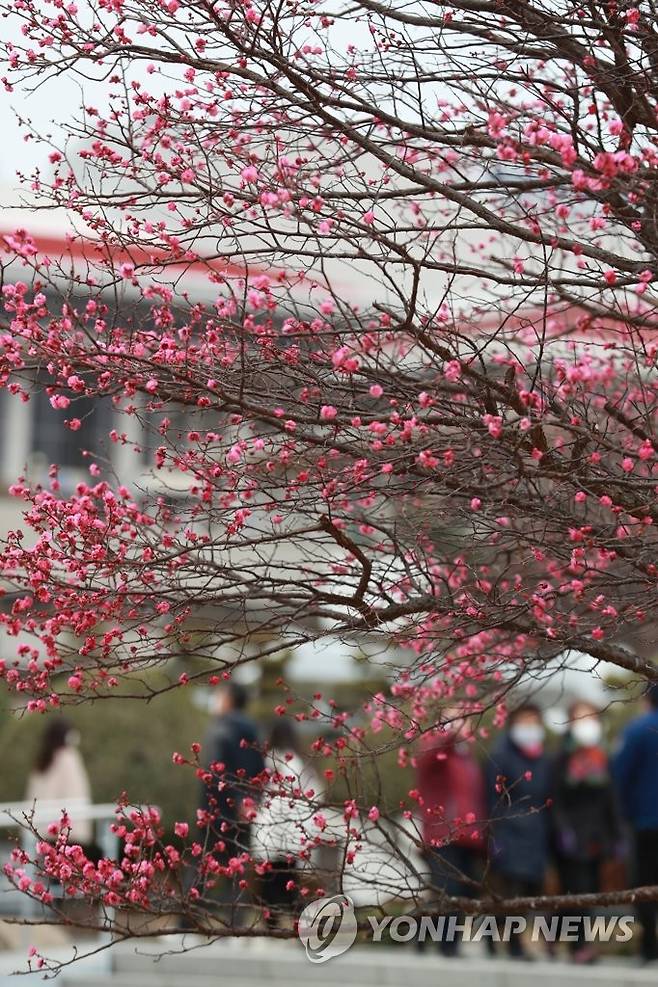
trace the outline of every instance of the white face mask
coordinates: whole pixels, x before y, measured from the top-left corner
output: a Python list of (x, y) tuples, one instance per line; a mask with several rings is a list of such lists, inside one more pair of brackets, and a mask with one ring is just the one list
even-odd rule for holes
[(601, 741), (602, 733), (602, 727), (597, 718), (589, 717), (574, 722), (571, 726), (570, 731), (572, 738), (578, 746), (585, 747), (590, 747), (595, 746)]
[(539, 723), (516, 723), (510, 729), (510, 736), (513, 742), (521, 749), (532, 749), (540, 746), (543, 742), (545, 734), (544, 727)]

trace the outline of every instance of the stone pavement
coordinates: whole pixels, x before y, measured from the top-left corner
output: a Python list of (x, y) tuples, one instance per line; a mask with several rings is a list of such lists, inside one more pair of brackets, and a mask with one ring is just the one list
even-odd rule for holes
[[(285, 987), (297, 983), (322, 987), (492, 987), (647, 987), (658, 985), (658, 968), (639, 968), (633, 961), (610, 960), (591, 967), (577, 967), (561, 961), (514, 962), (507, 959), (490, 959), (470, 954), (458, 960), (443, 959), (431, 950), (420, 956), (408, 947), (357, 946), (342, 956), (321, 964), (310, 964), (300, 943), (258, 940), (226, 941), (200, 946), (196, 937), (177, 937), (163, 939), (146, 939), (96, 954), (65, 969), (57, 980), (59, 987), (215, 987), (226, 985), (230, 987)], [(41, 974), (23, 978), (9, 976), (12, 970), (25, 969), (26, 951), (0, 954), (0, 987), (32, 987), (43, 982)], [(64, 960), (71, 952), (55, 945), (48, 953)]]

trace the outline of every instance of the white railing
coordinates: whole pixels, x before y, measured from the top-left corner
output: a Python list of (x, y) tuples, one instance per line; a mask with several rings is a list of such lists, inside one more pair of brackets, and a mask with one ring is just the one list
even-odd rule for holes
[[(34, 860), (37, 839), (31, 827), (39, 831), (44, 836), (43, 829), (52, 823), (59, 822), (65, 809), (71, 823), (84, 821), (97, 824), (94, 841), (104, 856), (115, 857), (118, 847), (118, 838), (111, 828), (116, 819), (116, 803), (93, 804), (81, 799), (69, 800), (44, 800), (26, 801), (0, 804), (0, 829), (20, 829), (20, 847)], [(18, 892), (18, 913), (22, 916), (32, 916), (39, 907), (27, 894)], [(53, 893), (58, 894), (54, 888)]]

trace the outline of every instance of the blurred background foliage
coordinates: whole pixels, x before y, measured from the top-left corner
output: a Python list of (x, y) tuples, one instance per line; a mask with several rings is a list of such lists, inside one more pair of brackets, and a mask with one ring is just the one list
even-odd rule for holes
[[(111, 698), (91, 699), (45, 715), (28, 714), (11, 706), (11, 696), (4, 690), (0, 707), (0, 802), (23, 801), (42, 732), (53, 717), (64, 716), (80, 732), (80, 748), (90, 779), (94, 803), (113, 802), (125, 791), (131, 802), (159, 805), (168, 830), (176, 820), (193, 820), (199, 800), (199, 785), (193, 766), (172, 764), (172, 754), (177, 751), (188, 757), (193, 741), (204, 742), (210, 719), (208, 708), (212, 690), (204, 686), (175, 687), (146, 700), (134, 694), (167, 687), (180, 671), (176, 664), (173, 674), (151, 673), (135, 682), (125, 681)], [(332, 801), (357, 796), (382, 802), (382, 778), (387, 778), (386, 790), (392, 793), (394, 806), (409, 787), (408, 774), (397, 767), (397, 751), (388, 749), (377, 769), (373, 759), (351, 766), (348, 780), (339, 776), (327, 788), (327, 797)], [(253, 693), (248, 713), (257, 721), (264, 741), (276, 716), (273, 708), (289, 699), (288, 714), (309, 709), (308, 702), (324, 707), (325, 703), (312, 700), (316, 686), (310, 683), (288, 691), (280, 684), (282, 666), (268, 670)], [(332, 685), (331, 696), (339, 710), (351, 710), (363, 726), (362, 703), (384, 683), (352, 682)], [(298, 726), (302, 748), (310, 754), (310, 744), (321, 734), (336, 737), (322, 717), (322, 723), (312, 720)], [(334, 763), (332, 759), (314, 758), (314, 768), (319, 774)], [(380, 736), (376, 737), (377, 747), (386, 741)]]
[[(124, 790), (134, 802), (157, 804), (162, 809), (166, 824), (171, 825), (175, 819), (188, 819), (198, 803), (198, 782), (192, 768), (172, 764), (173, 751), (187, 754), (193, 741), (202, 741), (207, 728), (208, 714), (195, 703), (193, 689), (178, 688), (157, 696), (147, 703), (142, 699), (123, 696), (119, 699), (98, 699), (67, 707), (62, 714), (80, 731), (80, 748), (90, 779), (94, 802), (113, 802)], [(42, 731), (56, 712), (44, 715), (26, 714), (10, 710), (5, 696), (0, 723), (0, 762), (3, 766), (0, 788), (0, 802), (24, 799), (28, 776), (33, 764)], [(122, 692), (136, 691), (125, 685)]]

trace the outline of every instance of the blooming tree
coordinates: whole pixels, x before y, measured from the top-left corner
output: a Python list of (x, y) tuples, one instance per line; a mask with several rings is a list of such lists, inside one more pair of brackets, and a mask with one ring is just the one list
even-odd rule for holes
[[(111, 692), (182, 651), (204, 659), (166, 687), (211, 679), (320, 637), (374, 642), (392, 678), (389, 692), (373, 696), (359, 722), (309, 701), (297, 715), (340, 730), (340, 744), (318, 739), (317, 751), (338, 753), (339, 771), (398, 746), (400, 764), (413, 766), (413, 742), (457, 702), (474, 715), (474, 738), (503, 723), (509, 689), (546, 676), (555, 656), (573, 648), (648, 683), (658, 681), (654, 662), (627, 642), (650, 638), (658, 599), (655, 472), (658, 107), (657, 57), (652, 0), (466, 0), (422, 2), (131, 0), (2, 0), (3, 13), (18, 27), (6, 49), (5, 89), (19, 93), (66, 72), (82, 80), (83, 101), (60, 139), (41, 137), (42, 160), (22, 181), (31, 202), (65, 209), (73, 223), (69, 257), (47, 256), (27, 226), (6, 236), (0, 380), (17, 401), (43, 386), (76, 441), (81, 398), (111, 403), (115, 423), (107, 442), (151, 459), (151, 486), (114, 476), (98, 450), (90, 450), (88, 481), (62, 491), (55, 463), (48, 484), (18, 477), (10, 492), (24, 502), (26, 529), (8, 534), (0, 558), (8, 604), (0, 618), (21, 644), (1, 665), (5, 681), (35, 713)], [(41, 845), (45, 870), (113, 906), (153, 909), (154, 876), (180, 867), (180, 851), (158, 845), (157, 822), (124, 808), (120, 825), (129, 837), (124, 861), (92, 864), (65, 842)], [(364, 825), (381, 826), (380, 807), (360, 804), (357, 790), (341, 808), (348, 856), (358, 856)], [(246, 858), (221, 866), (190, 830), (186, 855), (203, 870), (243, 874)], [(301, 855), (328, 839), (312, 793), (295, 792), (310, 805)], [(184, 880), (158, 893), (192, 907)], [(18, 875), (28, 892), (47, 895), (46, 885)], [(405, 816), (417, 811), (411, 775)], [(204, 773), (195, 751), (178, 759)]]

